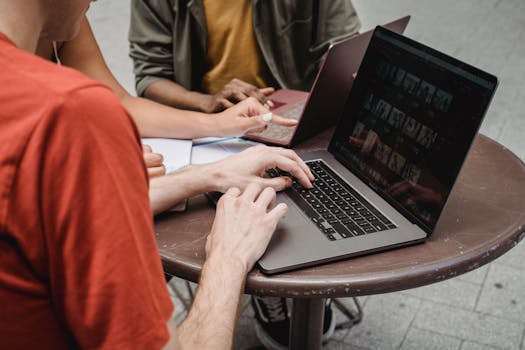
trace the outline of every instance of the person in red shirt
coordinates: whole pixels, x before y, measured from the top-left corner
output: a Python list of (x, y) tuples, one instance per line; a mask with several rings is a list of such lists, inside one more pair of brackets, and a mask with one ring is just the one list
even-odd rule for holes
[[(186, 320), (177, 328), (171, 317), (173, 306), (167, 291), (154, 237), (151, 209), (148, 199), (148, 181), (137, 129), (113, 91), (73, 70), (57, 66), (33, 55), (40, 36), (59, 41), (70, 40), (77, 32), (91, 0), (42, 0), (22, 1), (0, 0), (0, 157), (0, 349), (64, 349), (75, 348), (124, 349), (231, 348), (237, 310), (246, 274), (264, 251), (279, 219), (287, 212), (284, 203), (270, 209), (270, 204), (275, 198), (275, 189), (263, 185), (282, 186), (287, 180), (271, 183), (255, 176), (266, 167), (276, 165), (290, 171), (306, 185), (313, 179), (306, 166), (292, 151), (261, 147), (216, 164), (213, 180), (181, 190), (185, 195), (204, 188), (227, 190), (218, 205), (216, 217), (206, 245), (207, 260), (203, 267), (199, 289), (192, 309)], [(180, 176), (181, 188), (191, 183), (187, 175), (212, 168), (191, 167)], [(153, 190), (152, 204), (163, 203), (163, 197)], [(245, 189), (229, 188), (235, 180)], [(225, 180), (224, 176), (236, 173), (232, 180)]]

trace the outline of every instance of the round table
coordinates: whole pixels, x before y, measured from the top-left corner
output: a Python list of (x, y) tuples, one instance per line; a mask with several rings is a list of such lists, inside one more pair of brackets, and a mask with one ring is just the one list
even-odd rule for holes
[[(255, 267), (247, 276), (245, 290), (249, 294), (278, 296), (294, 298), (294, 305), (292, 313), (291, 340), (290, 348), (301, 349), (314, 349), (320, 347), (324, 299), (368, 295), (391, 292), (417, 287), (444, 280), (475, 269), (495, 259), (517, 244), (525, 234), (525, 164), (506, 148), (486, 136), (478, 135), (475, 140), (464, 166), (434, 232), (425, 243), (270, 276), (265, 275)], [(208, 204), (204, 195), (190, 199), (187, 212), (168, 214), (155, 218), (155, 230), (160, 253), (166, 273), (195, 282), (199, 279), (200, 271), (205, 258), (204, 245), (214, 217), (214, 208)], [(332, 129), (327, 131), (295, 148), (299, 152), (326, 148)]]

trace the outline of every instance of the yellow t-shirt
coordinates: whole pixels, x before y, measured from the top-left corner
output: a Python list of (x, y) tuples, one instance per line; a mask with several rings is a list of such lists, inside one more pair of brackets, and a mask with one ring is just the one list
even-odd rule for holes
[(207, 29), (207, 51), (206, 58), (207, 70), (203, 77), (202, 87), (204, 92), (213, 94), (221, 90), (223, 86), (234, 78), (245, 81), (260, 88), (268, 86), (265, 79), (268, 75), (266, 66), (256, 40), (253, 28), (251, 0), (203, 0)]

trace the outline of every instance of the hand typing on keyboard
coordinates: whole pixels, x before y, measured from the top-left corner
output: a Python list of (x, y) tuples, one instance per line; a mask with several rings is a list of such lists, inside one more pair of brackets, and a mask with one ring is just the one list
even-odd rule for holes
[(210, 190), (214, 190), (224, 192), (231, 187), (237, 187), (243, 190), (250, 182), (254, 182), (263, 187), (271, 187), (278, 191), (282, 190), (290, 186), (292, 181), (289, 176), (281, 176), (274, 178), (266, 178), (262, 177), (266, 169), (276, 167), (285, 171), (292, 175), (296, 181), (306, 188), (311, 188), (314, 177), (308, 166), (304, 162), (294, 151), (278, 147), (271, 147), (261, 145), (249, 148), (242, 152), (231, 156), (218, 162), (205, 165), (210, 168), (207, 173), (214, 185)]
[[(313, 187), (308, 189), (301, 185), (301, 183), (293, 179), (291, 190), (287, 192), (289, 196), (329, 240), (336, 240), (385, 230), (397, 227), (391, 222), (372, 205), (338, 176), (322, 161), (309, 161), (308, 164), (316, 179), (313, 183)], [(267, 173), (271, 176), (290, 175), (277, 169), (270, 169)]]

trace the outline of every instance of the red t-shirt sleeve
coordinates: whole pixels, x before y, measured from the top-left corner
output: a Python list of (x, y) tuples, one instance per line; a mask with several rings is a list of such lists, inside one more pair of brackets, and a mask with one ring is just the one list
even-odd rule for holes
[(128, 348), (159, 349), (170, 339), (166, 324), (173, 308), (165, 282), (155, 240), (147, 186), (148, 182), (136, 129), (112, 92), (98, 85), (74, 90), (36, 128), (27, 146), (24, 159), (31, 160), (26, 168), (22, 159), (19, 180), (39, 178), (39, 208), (48, 269), (45, 273), (57, 317), (81, 348), (113, 349)]

